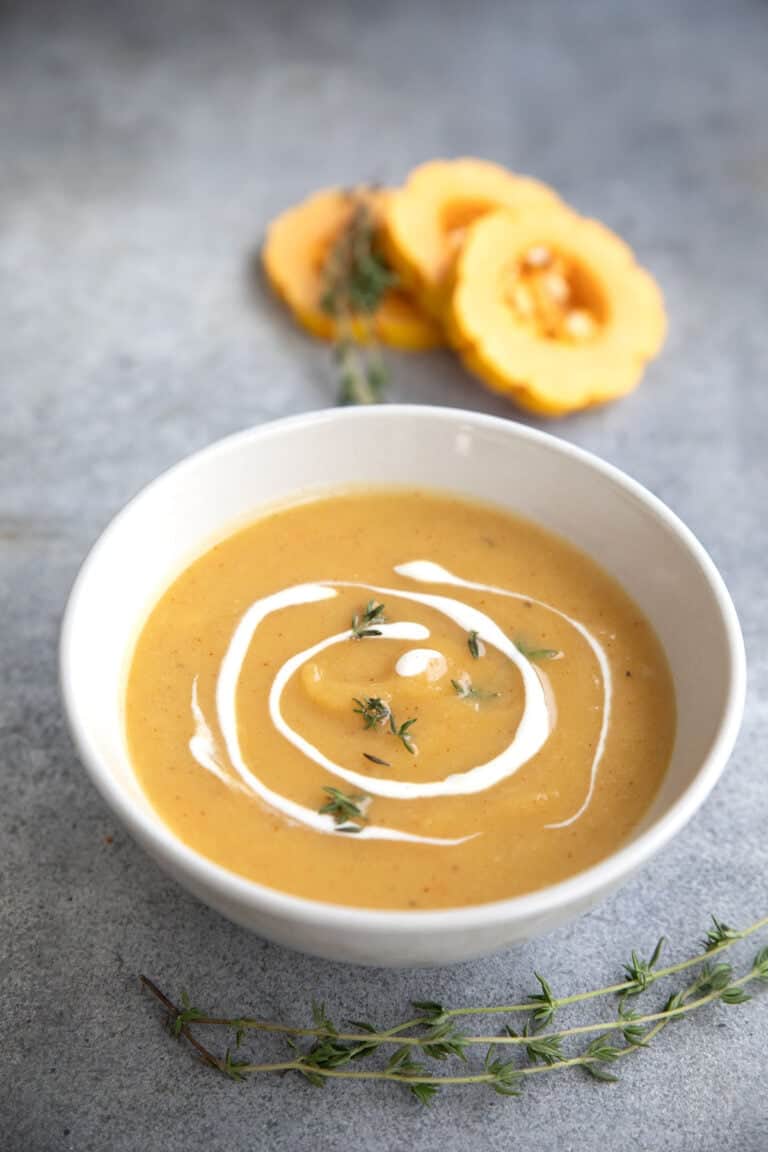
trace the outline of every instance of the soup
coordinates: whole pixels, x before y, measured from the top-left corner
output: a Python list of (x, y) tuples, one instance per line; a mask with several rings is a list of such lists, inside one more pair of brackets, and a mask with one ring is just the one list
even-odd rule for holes
[(620, 845), (650, 806), (670, 758), (675, 726), (674, 688), (660, 642), (634, 602), (591, 559), (560, 538), (499, 509), (428, 491), (353, 489), (273, 511), (212, 547), (179, 576), (153, 609), (138, 639), (128, 676), (125, 713), (129, 751), (139, 782), (159, 815), (184, 842), (222, 866), (274, 888), (317, 900), (375, 908), (426, 909), (474, 904), (515, 896), (564, 879), (605, 857)]

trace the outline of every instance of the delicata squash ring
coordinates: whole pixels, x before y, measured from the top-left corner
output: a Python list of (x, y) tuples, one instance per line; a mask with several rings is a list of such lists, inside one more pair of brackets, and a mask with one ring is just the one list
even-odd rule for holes
[(655, 357), (663, 344), (666, 324), (662, 295), (651, 275), (636, 264), (632, 250), (612, 232), (595, 221), (562, 210), (551, 214), (497, 212), (480, 219), (469, 229), (456, 264), (448, 327), (466, 366), (492, 389), (510, 396), (523, 407), (542, 414), (559, 415), (618, 397), (630, 391), (640, 380), (646, 362)]
[(562, 207), (562, 203), (553, 190), (539, 181), (516, 175), (499, 165), (474, 158), (427, 162), (411, 172), (404, 186), (391, 194), (387, 205), (384, 238), (386, 255), (406, 286), (414, 293), (422, 306), (441, 319), (447, 306), (453, 265), (469, 225), (487, 213), (503, 207), (514, 213), (537, 209), (544, 210)]
[[(342, 231), (349, 222), (356, 205), (363, 199), (378, 221), (389, 194), (386, 190), (356, 189), (352, 191), (336, 188), (321, 191), (281, 214), (269, 225), (262, 252), (263, 267), (271, 287), (285, 302), (298, 322), (313, 335), (326, 340), (334, 340), (342, 336), (338, 320), (323, 309), (324, 271), (327, 258)], [(379, 308), (370, 316), (352, 315), (345, 334), (364, 344), (374, 335), (382, 343), (408, 350), (426, 349), (443, 343), (442, 334), (435, 324), (421, 313), (414, 301), (397, 287), (386, 293)]]

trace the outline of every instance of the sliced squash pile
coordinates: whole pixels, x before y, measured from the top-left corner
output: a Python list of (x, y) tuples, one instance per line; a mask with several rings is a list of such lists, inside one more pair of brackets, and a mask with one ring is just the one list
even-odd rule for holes
[(403, 188), (391, 194), (386, 215), (385, 250), (393, 266), (422, 306), (441, 321), (444, 317), (450, 297), (453, 266), (472, 224), (491, 211), (505, 209), (514, 219), (532, 210), (556, 209), (562, 204), (554, 191), (538, 181), (513, 174), (497, 164), (479, 160), (460, 159), (451, 161), (434, 161), (416, 168), (409, 176)]
[(416, 350), (450, 342), (471, 374), (521, 407), (544, 415), (557, 416), (622, 396), (637, 385), (648, 362), (658, 355), (664, 341), (666, 324), (662, 295), (652, 276), (637, 264), (630, 248), (609, 229), (570, 210), (548, 186), (485, 161), (462, 159), (427, 163), (415, 169), (400, 190), (324, 190), (277, 218), (268, 231), (262, 259), (269, 282), (305, 328), (324, 339), (339, 339), (341, 322), (323, 307), (323, 289), (330, 255), (362, 198), (374, 219), (377, 256), (397, 278), (369, 315), (346, 317), (346, 337), (364, 342), (372, 338), (395, 347)]

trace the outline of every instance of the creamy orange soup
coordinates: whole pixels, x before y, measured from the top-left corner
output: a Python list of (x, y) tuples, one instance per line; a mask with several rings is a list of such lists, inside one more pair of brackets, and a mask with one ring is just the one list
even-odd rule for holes
[(654, 797), (671, 755), (675, 722), (673, 686), (661, 644), (635, 604), (591, 559), (554, 535), (501, 510), (426, 491), (367, 490), (340, 493), (272, 512), (210, 549), (177, 579), (153, 610), (138, 640), (127, 683), (126, 720), (130, 754), (143, 789), (160, 816), (187, 844), (228, 869), (287, 892), (330, 902), (378, 908), (437, 908), (479, 903), (521, 894), (568, 877), (610, 854), (638, 823)]

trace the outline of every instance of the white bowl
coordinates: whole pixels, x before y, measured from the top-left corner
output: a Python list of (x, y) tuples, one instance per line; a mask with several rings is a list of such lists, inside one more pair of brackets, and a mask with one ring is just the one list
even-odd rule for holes
[[(189, 891), (236, 922), (282, 944), (331, 959), (375, 965), (438, 965), (483, 955), (540, 934), (594, 906), (670, 840), (702, 804), (728, 761), (742, 716), (746, 677), (743, 641), (732, 601), (710, 558), (688, 529), (657, 498), (613, 467), (560, 440), (512, 422), (459, 410), (406, 406), (326, 410), (268, 424), (225, 439), (182, 462), (144, 489), (110, 524), (86, 560), (74, 586), (64, 620), (61, 643), (61, 682), (69, 724), (84, 764), (105, 800), (139, 843)], [(261, 508), (306, 492), (350, 485), (394, 483), (442, 489), (504, 506), (574, 541), (619, 580), (652, 622), (665, 647), (675, 682), (679, 726), (671, 765), (651, 812), (619, 851), (568, 880), (521, 897), (483, 905), (435, 911), (376, 911), (296, 898), (238, 876), (190, 849), (157, 817), (137, 783), (127, 753), (123, 722), (125, 670), (138, 632), (155, 600), (192, 559), (238, 524), (257, 515)]]

